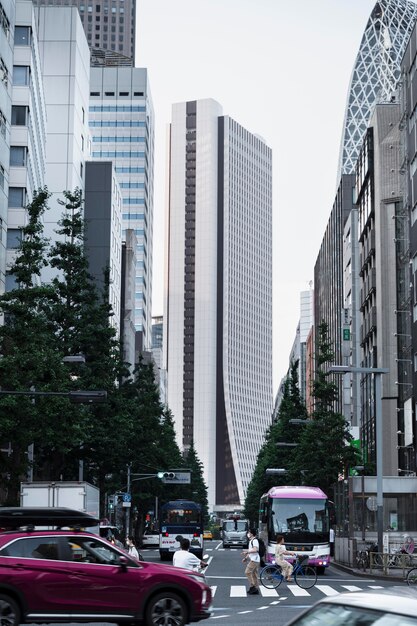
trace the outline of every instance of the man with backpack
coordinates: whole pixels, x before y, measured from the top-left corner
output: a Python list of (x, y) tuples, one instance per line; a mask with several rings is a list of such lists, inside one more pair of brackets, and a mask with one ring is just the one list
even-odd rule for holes
[(259, 568), (260, 564), (259, 543), (258, 539), (256, 537), (256, 529), (249, 529), (247, 533), (248, 541), (248, 548), (242, 552), (243, 559), (242, 562), (247, 562), (245, 573), (248, 579), (250, 587), (247, 591), (247, 595), (255, 595), (259, 594)]

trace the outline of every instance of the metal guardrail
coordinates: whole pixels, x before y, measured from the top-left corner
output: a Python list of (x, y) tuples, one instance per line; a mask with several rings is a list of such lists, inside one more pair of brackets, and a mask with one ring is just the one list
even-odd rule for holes
[(404, 577), (409, 569), (413, 567), (417, 567), (417, 554), (412, 554), (402, 553), (399, 551), (388, 553), (368, 552), (367, 550), (359, 550), (356, 555), (356, 568), (361, 569), (370, 573), (376, 572), (388, 575), (391, 570), (402, 571)]

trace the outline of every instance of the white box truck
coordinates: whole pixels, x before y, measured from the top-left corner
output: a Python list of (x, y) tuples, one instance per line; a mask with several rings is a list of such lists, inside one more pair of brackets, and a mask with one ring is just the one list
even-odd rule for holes
[[(95, 517), (99, 518), (99, 490), (96, 486), (84, 481), (39, 481), (35, 482), (22, 482), (20, 487), (20, 506), (25, 507), (63, 507), (85, 512)], [(98, 534), (99, 530), (98, 526), (88, 530)]]

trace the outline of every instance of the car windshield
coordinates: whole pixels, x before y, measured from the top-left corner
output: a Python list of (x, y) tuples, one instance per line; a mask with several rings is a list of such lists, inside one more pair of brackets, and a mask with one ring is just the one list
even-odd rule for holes
[(384, 612), (357, 607), (341, 605), (333, 605), (319, 604), (305, 615), (295, 622), (294, 626), (397, 626), (417, 626), (417, 618), (413, 617)]

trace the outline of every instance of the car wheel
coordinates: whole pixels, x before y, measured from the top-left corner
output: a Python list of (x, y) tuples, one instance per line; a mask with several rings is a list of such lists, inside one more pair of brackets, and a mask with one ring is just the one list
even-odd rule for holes
[(0, 622), (2, 626), (18, 626), (20, 623), (20, 610), (17, 604), (13, 599), (6, 595), (0, 594)]
[(322, 566), (317, 566), (316, 569), (318, 575), (324, 575), (326, 570), (326, 568)]
[(188, 622), (187, 609), (185, 603), (177, 594), (169, 592), (161, 592), (154, 596), (150, 601), (146, 609), (146, 622), (147, 626), (162, 626), (168, 624), (171, 626), (183, 626)]

